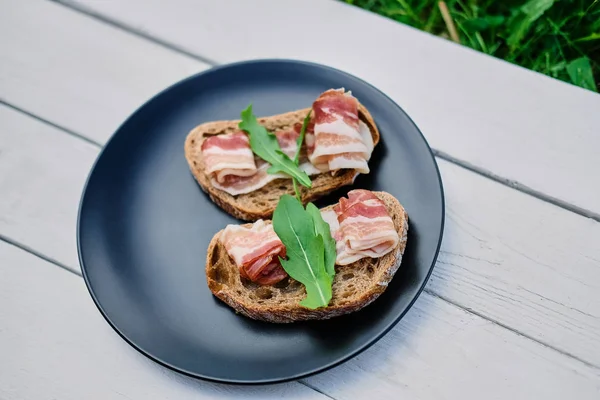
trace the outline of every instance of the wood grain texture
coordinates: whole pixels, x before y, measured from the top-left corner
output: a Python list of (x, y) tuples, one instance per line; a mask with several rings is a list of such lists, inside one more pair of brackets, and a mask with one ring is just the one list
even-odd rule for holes
[(398, 325), (373, 347), (342, 366), (305, 380), (312, 386), (337, 399), (433, 399), (440, 400), (473, 399), (501, 400), (512, 399), (596, 399), (600, 393), (599, 369), (588, 367), (527, 339), (424, 293)]
[[(192, 0), (177, 0), (166, 2), (159, 0), (60, 0), (102, 15), (193, 53), (204, 56), (222, 63), (257, 58), (294, 58), (324, 63), (357, 75), (384, 91), (406, 110), (422, 130), (433, 147), (509, 179), (518, 181), (536, 190), (599, 213), (600, 209), (600, 186), (592, 184), (600, 167), (596, 151), (600, 146), (598, 131), (600, 124), (600, 99), (599, 95), (493, 58), (337, 1), (309, 0), (259, 0), (250, 2), (242, 0), (200, 1)], [(343, 32), (343, 39), (328, 42), (326, 32)], [(253, 29), (244, 29), (250, 16)]]
[[(427, 290), (596, 367), (600, 366), (599, 284), (600, 256), (598, 224), (517, 192), (441, 161), (448, 213), (443, 251)], [(0, 60), (0, 97), (100, 142), (139, 104), (161, 87), (150, 88), (159, 77), (201, 64), (54, 4), (27, 1), (10, 3), (0, 15)], [(570, 390), (586, 399), (597, 393), (597, 369), (538, 345), (532, 351), (533, 342), (425, 294), (408, 317), (376, 347), (353, 361), (330, 372), (326, 381), (320, 376), (307, 381), (337, 398), (351, 398), (353, 392), (366, 399), (371, 384), (384, 397), (406, 392), (409, 398), (454, 398), (461, 394), (484, 396), (484, 388), (494, 388), (499, 397), (536, 398), (543, 395), (554, 399)], [(206, 386), (194, 383), (193, 390), (165, 383), (180, 377), (161, 378), (166, 372), (143, 358), (123, 363), (124, 369), (117, 368), (125, 351), (135, 353), (114, 334), (110, 342), (98, 337), (96, 350), (87, 350), (88, 342), (63, 341), (55, 334), (46, 343), (43, 336), (56, 320), (67, 326), (80, 318), (87, 327), (89, 314), (98, 318), (96, 330), (113, 333), (94, 308), (80, 309), (80, 299), (58, 284), (59, 293), (43, 297), (40, 285), (32, 293), (27, 287), (35, 274), (13, 275), (21, 292), (29, 293), (29, 302), (0, 295), (1, 336), (26, 338), (2, 349), (18, 348), (25, 356), (15, 371), (5, 371), (12, 363), (1, 363), (0, 398), (83, 398), (91, 387), (102, 398), (118, 397), (112, 389), (138, 399), (155, 390), (157, 398), (196, 396)], [(76, 207), (85, 178), (97, 151), (89, 144), (13, 111), (0, 108), (0, 233), (31, 246), (77, 270), (74, 242)], [(80, 353), (68, 355), (66, 363), (48, 362), (35, 370), (40, 354), (56, 355), (72, 346)], [(83, 384), (69, 389), (65, 375), (79, 376), (77, 361), (104, 359), (81, 370)], [(33, 308), (45, 310), (46, 302), (54, 309), (76, 307), (66, 320), (49, 313), (35, 314)], [(23, 319), (7, 319), (14, 305), (28, 304)], [(126, 60), (108, 75), (104, 64), (115, 59)], [(565, 144), (563, 157), (586, 158)], [(40, 342), (37, 352), (29, 351), (25, 344)], [(524, 165), (505, 155), (505, 164)], [(43, 276), (49, 289), (53, 288), (54, 278)], [(489, 144), (503, 154), (493, 135)], [(110, 378), (113, 370), (124, 379)], [(102, 358), (105, 352), (118, 363)], [(0, 286), (8, 281), (3, 271)], [(88, 331), (74, 329), (78, 337)], [(26, 332), (5, 330), (13, 326)], [(580, 160), (572, 160), (576, 172)], [(446, 321), (428, 326), (427, 321)], [(59, 297), (59, 304), (47, 300)], [(217, 390), (215, 396), (229, 396)], [(0, 268), (7, 264), (0, 257)], [(405, 340), (407, 335), (420, 341)], [(119, 385), (109, 386), (116, 379)]]
[[(600, 367), (600, 241), (600, 224), (505, 187), (439, 159), (445, 189), (447, 214), (444, 238), (438, 262), (427, 288), (450, 301), (488, 317), (559, 350), (571, 354)], [(87, 172), (98, 150), (79, 139), (35, 121), (14, 111), (0, 109), (0, 120), (6, 128), (0, 131), (0, 171), (0, 190), (10, 195), (0, 197), (0, 233), (15, 239), (56, 259), (75, 271), (79, 271), (75, 247), (75, 234), (77, 207)]]
[(141, 355), (120, 338), (105, 321), (93, 303), (81, 278), (58, 268), (13, 246), (0, 242), (0, 338), (0, 352), (2, 359), (0, 366), (0, 398), (4, 400), (45, 399), (75, 400), (88, 399), (106, 400), (111, 399), (238, 399), (277, 399), (281, 398), (326, 400), (327, 397), (299, 383), (292, 383), (255, 387), (215, 384), (189, 378), (162, 367)]
[(0, 233), (28, 246), (66, 265), (73, 270), (80, 271), (76, 247), (76, 223), (80, 197), (89, 171), (99, 152), (98, 147), (68, 135), (63, 132), (6, 107), (0, 104), (0, 194)]
[[(0, 319), (3, 325), (0, 331), (0, 351), (4, 358), (0, 366), (0, 398), (7, 400), (48, 398), (73, 399), (91, 398), (98, 399), (142, 398), (147, 399), (230, 398), (304, 398), (325, 399), (322, 395), (296, 383), (259, 387), (217, 385), (185, 378), (155, 364), (136, 352), (114, 333), (94, 306), (81, 279), (12, 246), (0, 243)], [(600, 389), (600, 376), (598, 371), (428, 295), (424, 294), (402, 322), (381, 341), (357, 358), (333, 370), (305, 380), (334, 399), (397, 399), (399, 395), (403, 398), (439, 399), (474, 398), (499, 399), (554, 399), (575, 398), (583, 400), (596, 398)]]
[(438, 160), (443, 179), (446, 198), (446, 223), (442, 247), (428, 289), (445, 298), (521, 332), (555, 348), (559, 349), (600, 367), (600, 223), (574, 214), (471, 173), (444, 161)]
[(41, 117), (83, 134), (96, 141), (104, 142), (131, 113), (153, 95), (179, 80), (207, 68), (207, 65), (70, 10), (60, 5), (40, 0), (26, 0), (22, 1), (0, 0), (0, 49), (0, 98)]

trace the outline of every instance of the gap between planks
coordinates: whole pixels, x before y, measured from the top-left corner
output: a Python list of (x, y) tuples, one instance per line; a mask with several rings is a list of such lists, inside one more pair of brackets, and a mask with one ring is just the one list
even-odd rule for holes
[(148, 34), (142, 30), (136, 29), (109, 18), (101, 14), (93, 12), (77, 5), (59, 0), (48, 0), (54, 3), (58, 4), (104, 23), (118, 29), (134, 35), (168, 49), (214, 67), (220, 63), (207, 57), (190, 52), (181, 47), (169, 42)]
[[(557, 352), (563, 355), (580, 362), (587, 366), (596, 369), (600, 369), (600, 367), (581, 359), (576, 356), (526, 334), (490, 317), (475, 311), (461, 304), (448, 299), (432, 290), (425, 288), (426, 293), (469, 313), (474, 315)], [(498, 176), (490, 172), (481, 169), (467, 162), (459, 160), (438, 150), (432, 149), (435, 156), (439, 158), (447, 161), (467, 170), (478, 174), (516, 190), (545, 201), (544, 195), (531, 189), (528, 191), (522, 190), (522, 187), (527, 187), (510, 180)], [(55, 128), (73, 137), (86, 142), (102, 150), (103, 145), (80, 134), (32, 113), (19, 107), (13, 105), (0, 98), (0, 103), (12, 109), (25, 115)], [(0, 234), (0, 240), (17, 247), (39, 258), (49, 262), (78, 276), (82, 277), (81, 273), (75, 271), (58, 261), (25, 245), (20, 243)], [(577, 214), (583, 215), (564, 206), (556, 204), (552, 201), (547, 201), (554, 205), (568, 210)], [(570, 205), (554, 198), (555, 201)], [(600, 221), (600, 215), (599, 218), (591, 218)]]
[[(536, 343), (559, 353), (564, 356), (581, 363), (584, 365), (593, 369), (600, 370), (600, 366), (594, 364), (582, 359), (571, 353), (567, 352), (541, 340), (535, 338), (495, 319), (488, 316), (447, 298), (425, 287), (424, 292), (463, 311), (473, 315)], [(83, 278), (82, 273), (74, 270), (61, 262), (46, 255), (30, 247), (4, 235), (0, 234), (0, 241), (4, 242), (20, 249), (34, 256), (43, 260), (79, 277)], [(299, 380), (298, 382), (328, 397), (331, 397), (317, 389)], [(76, 138), (81, 139), (79, 134), (72, 135), (70, 131), (63, 131)], [(51, 124), (54, 128), (61, 129), (58, 125)], [(35, 118), (40, 121), (47, 122), (42, 118)], [(21, 111), (17, 107), (12, 109)], [(29, 113), (24, 113), (29, 116)]]
[[(567, 202), (534, 189), (520, 182), (503, 177), (471, 163), (452, 156), (440, 150), (431, 148), (435, 156), (460, 167), (485, 177), (510, 188), (521, 192), (558, 207), (590, 219), (600, 222), (600, 214)], [(82, 6), (63, 0), (48, 0), (50, 1), (131, 34), (183, 55), (212, 66), (216, 66), (220, 64), (215, 60), (189, 51), (181, 47), (123, 23), (114, 20), (99, 13), (90, 10)], [(98, 146), (102, 145), (76, 133), (31, 114), (24, 110), (21, 110), (9, 104), (5, 105), (20, 111), (32, 117), (49, 124), (64, 131)]]
[(587, 361), (581, 359), (575, 355), (560, 349), (551, 345), (550, 344), (535, 338), (499, 321), (473, 310), (443, 296), (427, 288), (426, 287), (423, 291), (431, 296), (439, 299), (469, 313), (507, 330), (515, 334), (523, 337), (539, 344), (545, 347), (555, 351), (567, 357), (582, 363), (587, 366), (593, 369), (600, 370), (600, 367)]
[[(435, 156), (457, 166), (492, 180), (503, 185), (541, 200), (571, 212), (591, 219), (600, 222), (600, 214), (594, 212), (577, 206), (535, 190), (517, 181), (511, 180), (498, 175), (465, 161), (452, 156), (438, 149), (432, 148), (432, 151)], [(0, 98), (0, 104), (12, 109), (25, 115), (62, 131), (65, 133), (84, 141), (101, 149), (103, 145), (96, 141), (69, 129), (63, 126), (57, 124), (14, 105)]]
[(1, 98), (0, 99), (0, 104), (5, 106), (11, 109), (50, 126), (76, 138), (86, 142), (92, 145), (101, 149), (103, 146), (102, 144), (96, 141), (60, 125), (59, 125), (32, 113), (24, 109), (14, 105)]
[(600, 214), (572, 204), (534, 189), (517, 181), (505, 178), (485, 169), (481, 168), (466, 161), (454, 157), (440, 150), (432, 148), (432, 151), (436, 157), (456, 165), (462, 168), (480, 175), (499, 183), (510, 188), (521, 192), (571, 212), (594, 220), (600, 222)]
[(82, 277), (81, 273), (72, 269), (58, 261), (41, 253), (26, 245), (4, 235), (0, 234), (0, 241), (1, 241), (18, 248), (32, 255), (41, 259), (62, 269), (77, 276)]

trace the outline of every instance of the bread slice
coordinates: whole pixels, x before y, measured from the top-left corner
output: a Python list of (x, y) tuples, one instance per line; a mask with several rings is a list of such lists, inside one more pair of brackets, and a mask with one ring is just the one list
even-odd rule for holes
[[(201, 149), (201, 145), (206, 136), (230, 133), (239, 130), (238, 126), (239, 120), (219, 121), (204, 123), (194, 128), (187, 136), (184, 147), (185, 155), (192, 173), (199, 184), (214, 202), (234, 217), (247, 221), (271, 218), (280, 197), (286, 193), (294, 195), (292, 179), (276, 179), (265, 186), (250, 193), (233, 196), (211, 185), (209, 176), (205, 174)], [(312, 183), (312, 188), (301, 187), (302, 201), (306, 203), (317, 199), (343, 186), (352, 184), (359, 173), (355, 170), (340, 170), (334, 177), (328, 172), (311, 177)], [(310, 108), (304, 109), (268, 117), (259, 118), (259, 122), (265, 126), (270, 132), (286, 129), (293, 129), (294, 124), (302, 123)], [(359, 117), (370, 129), (375, 146), (379, 141), (380, 136), (376, 125), (370, 114), (364, 106), (359, 103)]]
[(286, 323), (304, 320), (327, 319), (359, 310), (371, 303), (384, 292), (400, 265), (407, 241), (408, 225), (407, 213), (397, 199), (385, 192), (374, 192), (385, 204), (400, 237), (399, 243), (394, 250), (380, 258), (365, 258), (345, 266), (337, 266), (332, 288), (333, 295), (329, 305), (324, 308), (312, 310), (303, 307), (298, 304), (307, 295), (304, 286), (290, 277), (272, 286), (262, 286), (241, 278), (238, 268), (219, 240), (222, 230), (214, 236), (208, 247), (206, 263), (206, 274), (208, 286), (214, 295), (243, 315), (254, 319), (277, 323)]

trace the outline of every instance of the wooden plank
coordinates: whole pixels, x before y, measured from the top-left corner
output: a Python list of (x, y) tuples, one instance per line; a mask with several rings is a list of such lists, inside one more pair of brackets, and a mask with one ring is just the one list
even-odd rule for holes
[(207, 68), (207, 65), (70, 10), (62, 6), (46, 1), (27, 0), (21, 1), (1, 0), (0, 27), (0, 95), (5, 101), (58, 124), (81, 133), (98, 142), (105, 142), (119, 125), (138, 107), (157, 92), (177, 81)]
[(99, 152), (98, 147), (68, 135), (44, 123), (40, 122), (4, 106), (0, 105), (0, 200), (0, 233), (7, 236), (67, 265), (71, 270), (80, 271), (76, 247), (76, 224), (79, 201), (87, 175)]
[(597, 399), (600, 393), (599, 370), (582, 365), (576, 361), (431, 296), (424, 293), (397, 326), (372, 348), (340, 367), (305, 380), (312, 386), (335, 398), (360, 399), (499, 399)]
[(327, 397), (299, 383), (291, 383), (268, 386), (249, 387), (214, 384), (185, 377), (160, 366), (140, 354), (119, 337), (105, 321), (93, 303), (81, 279), (13, 246), (0, 242), (0, 318), (2, 325), (0, 332), (0, 352), (2, 359), (0, 366), (0, 397), (4, 400), (45, 399), (77, 400), (86, 399), (200, 399), (231, 398), (277, 399), (281, 398), (326, 400)]
[[(600, 237), (600, 224), (513, 190), (443, 161), (439, 161), (446, 192), (447, 216), (445, 234), (438, 263), (427, 288), (450, 301), (519, 331), (526, 335), (600, 367), (600, 244), (596, 238)], [(75, 249), (75, 223), (80, 191), (96, 151), (83, 141), (41, 124), (13, 111), (0, 109), (0, 119), (4, 127), (0, 131), (0, 172), (0, 192), (11, 194), (0, 198), (0, 233), (15, 239), (56, 259), (74, 270), (79, 271)], [(16, 136), (6, 132), (20, 132)]]
[[(389, 95), (409, 113), (434, 147), (456, 157), (547, 194), (600, 214), (600, 186), (592, 184), (600, 167), (596, 151), (600, 146), (598, 131), (600, 124), (600, 96), (596, 94), (501, 61), (337, 1), (308, 0), (258, 0), (250, 2), (241, 0), (222, 0), (217, 2), (142, 0), (61, 0), (99, 14), (193, 53), (207, 57), (221, 63), (258, 58), (291, 58), (320, 62), (351, 72), (377, 86)], [(343, 40), (326, 40), (327, 32), (343, 32)], [(247, 29), (249, 18), (253, 28)]]
[[(159, 399), (164, 398), (326, 398), (314, 391), (293, 383), (275, 386), (247, 387), (210, 384), (186, 378), (168, 371), (141, 356), (114, 333), (94, 306), (81, 279), (14, 247), (0, 243), (0, 319), (4, 323), (0, 335), (0, 351), (4, 358), (0, 366), (0, 397), (7, 400), (49, 398), (71, 399), (92, 398), (102, 399), (125, 398)], [(377, 344), (357, 358), (333, 370), (305, 380), (334, 399), (351, 399), (396, 398), (400, 395), (420, 399), (483, 398), (493, 399), (520, 398), (562, 399), (566, 398), (595, 399), (600, 389), (599, 372), (567, 357), (428, 295), (424, 294), (402, 322)]]
[(479, 313), (549, 345), (600, 366), (600, 223), (574, 214), (471, 173), (444, 161), (438, 160), (444, 183), (446, 199), (446, 221), (443, 244), (428, 289), (455, 303)]
[[(598, 247), (594, 242), (582, 242), (578, 237), (591, 238), (598, 236), (597, 224), (570, 214), (490, 182), (456, 168), (441, 162), (446, 186), (449, 214), (446, 237), (439, 264), (430, 285), (432, 289), (449, 300), (495, 319), (505, 325), (517, 328), (525, 334), (598, 365), (600, 354), (598, 339), (598, 304), (596, 294)], [(80, 195), (58, 196), (55, 187), (67, 187), (69, 193), (78, 193), (93, 157), (89, 147), (84, 148), (74, 140), (64, 151), (51, 149), (55, 143), (47, 138), (61, 134), (43, 127), (18, 129), (13, 119), (6, 117), (8, 129), (4, 129), (3, 153), (12, 152), (17, 156), (3, 159), (7, 170), (16, 175), (6, 175), (1, 178), (4, 183), (3, 193), (15, 193), (3, 198), (0, 231), (48, 254), (73, 268), (77, 268), (74, 246), (75, 206)], [(76, 115), (88, 115), (102, 112), (102, 120), (115, 120), (110, 109), (94, 109), (88, 101), (71, 102)], [(83, 19), (96, 26), (85, 17), (53, 5), (50, 14), (66, 25), (79, 26), (77, 20)], [(50, 108), (45, 115), (50, 120), (69, 126), (70, 117)], [(39, 91), (35, 95), (48, 103), (55, 101), (54, 93)], [(35, 134), (31, 141), (9, 134), (14, 131)], [(35, 195), (46, 201), (38, 203), (23, 201)], [(63, 155), (83, 153), (82, 159), (71, 160)], [(36, 171), (27, 170), (32, 158), (41, 162), (36, 164)], [(44, 151), (56, 151), (58, 156), (45, 158)], [(35, 173), (47, 173), (43, 179), (36, 180)], [(80, 171), (80, 175), (65, 175), (65, 171)], [(539, 227), (549, 230), (547, 235), (539, 235)], [(69, 44), (70, 36), (64, 35), (60, 39)], [(571, 261), (573, 249), (580, 255)], [(58, 160), (69, 165), (51, 165)], [(39, 21), (38, 29), (44, 28), (44, 21)], [(544, 239), (532, 243), (531, 237)], [(26, 186), (33, 178), (35, 186)], [(21, 159), (28, 160), (24, 163), (16, 162)], [(528, 308), (523, 313), (523, 303)]]

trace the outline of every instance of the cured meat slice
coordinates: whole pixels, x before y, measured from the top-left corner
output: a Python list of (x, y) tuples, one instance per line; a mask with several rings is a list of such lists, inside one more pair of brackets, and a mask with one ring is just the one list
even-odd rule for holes
[(237, 132), (229, 134), (217, 135), (206, 138), (203, 142), (201, 148), (203, 158), (205, 166), (204, 167), (205, 172), (218, 182), (222, 183), (231, 177), (245, 177), (254, 175), (257, 170), (253, 152), (250, 147), (249, 140), (246, 134), (242, 132)]
[[(263, 187), (273, 180), (284, 178), (290, 179), (288, 175), (282, 173), (270, 174), (267, 171), (271, 165), (257, 157), (253, 160), (256, 167), (255, 173), (248, 175), (229, 175), (220, 181), (212, 177), (211, 182), (213, 186), (232, 195), (238, 195), (252, 192)], [(291, 158), (294, 158), (297, 148), (297, 140), (299, 136), (299, 131), (290, 130), (276, 132), (275, 135), (282, 151)], [(308, 160), (304, 160), (298, 167), (309, 175), (316, 175), (322, 172), (315, 168)]]
[[(351, 190), (346, 198), (341, 198), (338, 204), (332, 209), (322, 210), (321, 214), (325, 222), (329, 223), (331, 235), (336, 242), (336, 265), (347, 265), (366, 257), (377, 258), (384, 256), (396, 247), (400, 239), (384, 203), (369, 190)], [(271, 225), (260, 219), (250, 226), (228, 225), (222, 233), (220, 239), (230, 256), (239, 268), (241, 276), (259, 284), (270, 285), (277, 283), (288, 276), (278, 258), (286, 256), (286, 249)]]
[(272, 224), (267, 224), (262, 220), (258, 220), (250, 227), (235, 225), (228, 225), (221, 234), (220, 239), (224, 245), (228, 253), (233, 259), (238, 267), (242, 276), (254, 282), (265, 285), (272, 285), (282, 280), (288, 276), (282, 267), (278, 257), (285, 257), (286, 252), (284, 246), (274, 231)]
[(397, 245), (400, 239), (393, 222), (383, 202), (374, 194), (367, 190), (358, 189), (350, 191), (347, 198), (341, 198), (338, 204), (334, 207), (339, 225), (334, 237), (336, 239), (337, 251), (336, 264), (341, 265), (346, 265), (366, 257), (379, 258), (393, 250)]
[(362, 173), (369, 173), (368, 163), (373, 149), (373, 143), (369, 127), (359, 120), (357, 99), (343, 89), (331, 89), (321, 94), (313, 104), (314, 118), (314, 128), (307, 133), (306, 140), (309, 160), (314, 166), (322, 171), (336, 171), (342, 169), (355, 169)]

